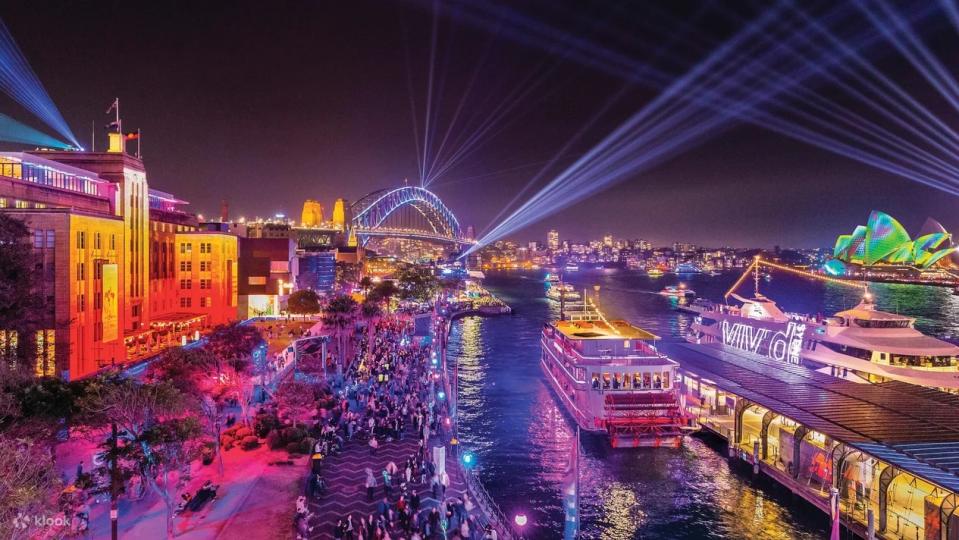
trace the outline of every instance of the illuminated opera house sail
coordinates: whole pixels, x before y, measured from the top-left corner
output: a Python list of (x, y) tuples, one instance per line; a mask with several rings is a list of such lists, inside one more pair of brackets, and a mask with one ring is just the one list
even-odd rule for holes
[(833, 260), (829, 261), (825, 268), (827, 272), (838, 274), (843, 273), (847, 264), (869, 267), (876, 265), (888, 265), (907, 266), (924, 269), (940, 265), (956, 266), (959, 261), (959, 255), (950, 234), (936, 221), (929, 217), (915, 238), (911, 238), (904, 227), (895, 219), (886, 213), (874, 210), (870, 214), (867, 224), (857, 226), (851, 234), (841, 235), (837, 238), (833, 253)]

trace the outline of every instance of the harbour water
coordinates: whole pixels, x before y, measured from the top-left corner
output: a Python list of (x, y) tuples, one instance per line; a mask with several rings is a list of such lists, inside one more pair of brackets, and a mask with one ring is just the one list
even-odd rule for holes
[[(458, 362), (460, 439), (479, 456), (480, 478), (507, 515), (527, 514), (529, 538), (556, 538), (561, 536), (563, 513), (560, 488), (574, 427), (541, 379), (539, 338), (543, 321), (558, 316), (558, 305), (544, 297), (543, 272), (490, 273), (484, 285), (516, 309), (515, 316), (463, 319), (454, 324), (450, 341), (450, 359)], [(748, 467), (728, 463), (721, 446), (707, 437), (690, 437), (683, 449), (613, 450), (600, 438), (584, 436), (581, 460), (581, 504), (583, 537), (609, 539), (656, 538), (683, 539), (718, 538), (822, 538), (828, 535), (826, 517), (773, 482), (753, 478)], [(679, 339), (693, 317), (673, 310), (674, 301), (655, 293), (680, 281), (674, 274), (657, 278), (621, 271), (582, 271), (565, 277), (581, 290), (600, 285), (600, 307), (611, 317), (624, 318), (667, 339)], [(951, 340), (959, 338), (959, 298), (946, 288), (875, 283), (871, 288), (881, 309), (917, 317), (917, 326), (927, 333)], [(808, 313), (831, 313), (856, 304), (861, 293), (855, 289), (786, 275), (774, 275), (771, 281), (761, 281), (760, 289), (787, 310)], [(684, 276), (683, 282), (703, 297), (717, 301), (739, 275), (731, 273), (712, 277), (706, 275)], [(752, 281), (745, 282), (744, 293), (751, 293)]]

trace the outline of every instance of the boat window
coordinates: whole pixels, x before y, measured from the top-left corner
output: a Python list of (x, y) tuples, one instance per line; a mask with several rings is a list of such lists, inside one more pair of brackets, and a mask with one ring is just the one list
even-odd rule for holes
[(593, 389), (598, 390), (600, 386), (600, 381), (599, 376), (596, 372), (592, 374), (592, 379), (591, 383)]
[(617, 373), (614, 373), (613, 381), (612, 384), (612, 388), (616, 390), (620, 389), (622, 385), (621, 378), (621, 374)]
[(623, 345), (625, 349), (629, 349), (630, 347), (630, 341), (628, 340), (624, 340), (624, 344)]
[(859, 318), (853, 320), (856, 325), (862, 328), (908, 328), (910, 322), (908, 319), (904, 320), (879, 320), (857, 319)]
[(610, 375), (607, 371), (602, 374), (603, 384), (603, 388), (605, 389), (609, 389), (611, 385), (611, 380)]
[(652, 388), (652, 381), (651, 374), (648, 372), (644, 372), (643, 375), (643, 388), (646, 389)]
[(631, 383), (632, 379), (629, 373), (623, 373), (623, 388), (629, 389), (633, 388)]
[(642, 378), (641, 373), (637, 372), (632, 374), (633, 380), (633, 388), (637, 389), (641, 389), (642, 387)]
[(670, 388), (670, 375), (669, 371), (664, 371), (663, 374), (663, 388), (668, 389)]
[(662, 381), (660, 373), (656, 373), (653, 380), (653, 387), (654, 389), (658, 389), (662, 388)]

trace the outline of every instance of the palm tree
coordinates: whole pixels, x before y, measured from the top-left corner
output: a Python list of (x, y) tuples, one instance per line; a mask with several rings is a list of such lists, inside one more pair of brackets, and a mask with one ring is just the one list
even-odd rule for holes
[(400, 291), (392, 281), (384, 281), (375, 287), (372, 293), (375, 299), (385, 301), (386, 311), (388, 314), (390, 310), (390, 302), (392, 297), (397, 295)]
[(379, 303), (368, 299), (361, 304), (360, 309), (360, 313), (362, 317), (366, 322), (368, 335), (367, 340), (367, 357), (371, 356), (373, 344), (374, 331), (376, 323), (383, 315), (383, 311)]
[(345, 330), (353, 323), (357, 308), (357, 303), (351, 296), (344, 294), (332, 297), (329, 301), (324, 312), (322, 319), (324, 325), (332, 328), (337, 344), (337, 351), (341, 361), (346, 359), (346, 348), (344, 344)]
[(364, 297), (368, 295), (373, 285), (372, 279), (368, 276), (364, 276), (359, 282), (359, 285), (362, 289), (364, 293)]

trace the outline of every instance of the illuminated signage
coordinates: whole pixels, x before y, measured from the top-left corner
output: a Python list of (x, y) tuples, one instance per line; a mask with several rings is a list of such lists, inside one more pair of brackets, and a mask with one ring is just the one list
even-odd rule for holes
[(806, 326), (805, 324), (791, 321), (787, 324), (785, 331), (774, 331), (769, 328), (758, 327), (742, 323), (731, 324), (725, 319), (722, 323), (722, 342), (726, 345), (769, 357), (775, 360), (798, 364), (800, 360), (800, 354)]
[(118, 298), (119, 291), (118, 282), (118, 264), (104, 264), (102, 267), (102, 290), (103, 298), (101, 319), (103, 330), (103, 341), (106, 342), (117, 340), (119, 333), (119, 326), (118, 321), (119, 317)]

